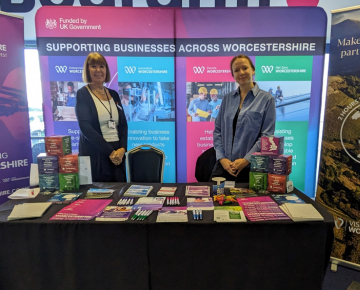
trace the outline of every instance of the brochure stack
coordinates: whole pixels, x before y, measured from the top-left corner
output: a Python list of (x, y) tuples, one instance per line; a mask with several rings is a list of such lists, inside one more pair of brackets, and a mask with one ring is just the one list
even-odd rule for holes
[(60, 190), (74, 190), (79, 189), (79, 171), (78, 154), (71, 154), (63, 156), (59, 156), (59, 172)]
[(249, 185), (250, 189), (263, 190), (280, 193), (286, 193), (292, 190), (292, 183), (289, 179), (289, 175), (292, 171), (292, 155), (283, 155), (284, 149), (284, 136), (263, 136), (261, 139), (261, 152), (256, 152), (252, 154), (251, 159), (250, 183)]
[(59, 174), (58, 157), (56, 156), (52, 156), (45, 154), (47, 153), (42, 153), (37, 156), (38, 165), (39, 179), (39, 185), (41, 192), (47, 191), (52, 192), (60, 189), (59, 180)]
[(41, 192), (53, 192), (59, 190), (75, 190), (79, 189), (79, 175), (78, 154), (71, 154), (71, 136), (50, 136), (45, 138), (45, 147), (46, 153), (42, 153), (38, 155), (39, 184)]

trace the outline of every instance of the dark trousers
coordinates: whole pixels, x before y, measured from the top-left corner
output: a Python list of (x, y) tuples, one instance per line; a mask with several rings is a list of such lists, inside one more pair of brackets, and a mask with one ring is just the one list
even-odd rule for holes
[(219, 160), (218, 160), (215, 165), (209, 180), (211, 183), (213, 177), (223, 177), (227, 180), (230, 181), (234, 181), (238, 183), (249, 183), (249, 177), (250, 167), (246, 167), (240, 171), (240, 172), (237, 177), (234, 176), (228, 173), (222, 166)]
[[(121, 164), (116, 166), (112, 162), (109, 157), (99, 152), (96, 158), (91, 158), (92, 168), (92, 176), (93, 182), (126, 182), (126, 159), (124, 154)], [(119, 149), (120, 141), (114, 142), (108, 142), (112, 147), (115, 150)]]

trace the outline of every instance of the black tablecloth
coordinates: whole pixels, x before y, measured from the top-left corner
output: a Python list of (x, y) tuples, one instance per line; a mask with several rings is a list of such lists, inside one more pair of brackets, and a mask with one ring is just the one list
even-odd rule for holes
[[(324, 218), (324, 222), (304, 222), (280, 221), (233, 223), (214, 223), (212, 211), (203, 211), (203, 221), (194, 221), (191, 212), (188, 213), (189, 223), (156, 223), (156, 212), (144, 221), (108, 222), (82, 221), (49, 221), (49, 219), (65, 205), (52, 205), (42, 218), (8, 222), (7, 217), (15, 204), (26, 202), (37, 202), (46, 201), (51, 197), (40, 195), (34, 199), (26, 200), (11, 200), (0, 206), (0, 289), (52, 289), (134, 289), (138, 290), (149, 289), (158, 290), (177, 289), (287, 289), (321, 289), (324, 273), (329, 260), (333, 237), (333, 219), (326, 209), (300, 192), (294, 192), (307, 203), (312, 203)], [(96, 183), (91, 186), (81, 186), (83, 199), (88, 188), (95, 187), (115, 189), (111, 205), (115, 205), (130, 185), (126, 183)], [(181, 206), (186, 206), (185, 188), (186, 184), (153, 184), (154, 189), (149, 196), (155, 196), (161, 186), (178, 186), (175, 196), (180, 198)], [(209, 183), (196, 183), (202, 185)]]

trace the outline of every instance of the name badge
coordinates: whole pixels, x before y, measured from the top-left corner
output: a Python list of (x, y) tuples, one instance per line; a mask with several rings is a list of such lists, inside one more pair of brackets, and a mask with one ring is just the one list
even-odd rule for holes
[(108, 123), (108, 127), (111, 129), (116, 129), (116, 125), (115, 121), (111, 120), (109, 120)]

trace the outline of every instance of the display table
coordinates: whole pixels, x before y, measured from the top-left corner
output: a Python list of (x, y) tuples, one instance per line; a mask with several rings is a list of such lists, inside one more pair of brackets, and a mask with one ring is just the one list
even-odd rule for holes
[[(329, 260), (333, 237), (333, 218), (323, 207), (300, 192), (294, 192), (307, 203), (312, 203), (324, 218), (324, 222), (306, 222), (278, 221), (235, 223), (217, 223), (213, 221), (213, 211), (203, 211), (203, 221), (193, 221), (192, 212), (188, 212), (189, 223), (156, 223), (157, 212), (144, 221), (109, 222), (81, 221), (49, 221), (49, 219), (65, 205), (52, 205), (42, 218), (8, 222), (7, 217), (16, 203), (47, 201), (51, 196), (40, 196), (30, 200), (11, 200), (0, 206), (0, 288), (5, 290), (28, 289), (34, 290), (109, 289), (164, 290), (183, 289), (271, 289), (302, 290), (321, 289), (326, 266)], [(91, 186), (82, 186), (80, 190), (85, 193), (79, 198), (84, 198), (86, 190), (91, 187), (110, 188), (115, 189), (110, 206), (115, 204), (131, 184), (125, 183), (96, 183)], [(175, 196), (180, 197), (181, 206), (186, 206), (185, 188), (186, 184), (164, 184), (164, 186), (178, 186)], [(153, 184), (154, 189), (149, 196), (154, 196), (163, 184)], [(195, 185), (206, 185), (209, 183), (198, 183)]]

